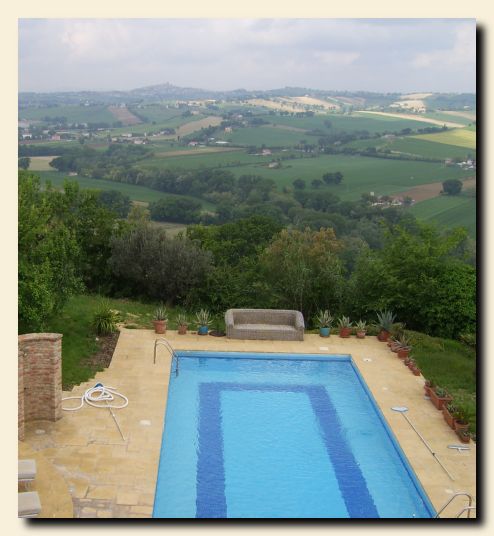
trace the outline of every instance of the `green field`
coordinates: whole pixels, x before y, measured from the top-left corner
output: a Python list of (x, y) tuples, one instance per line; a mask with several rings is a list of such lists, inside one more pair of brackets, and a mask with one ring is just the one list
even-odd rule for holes
[(65, 117), (69, 123), (75, 122), (82, 123), (98, 122), (113, 123), (118, 119), (108, 110), (106, 106), (80, 106), (72, 105), (70, 106), (63, 106), (40, 108), (26, 108), (19, 111), (19, 119), (34, 120), (42, 121), (44, 117)]
[(463, 128), (461, 129), (454, 129), (439, 133), (414, 136), (418, 139), (433, 141), (437, 143), (460, 146), (471, 149), (476, 149), (476, 131), (468, 128)]
[(470, 154), (475, 154), (475, 150), (470, 150), (464, 147), (439, 143), (426, 139), (413, 136), (408, 136), (404, 137), (399, 137), (392, 139), (381, 138), (373, 139), (357, 140), (344, 145), (347, 147), (351, 147), (362, 150), (373, 147), (379, 150), (389, 150), (415, 156), (445, 160), (445, 159), (458, 157), (464, 159)]
[[(282, 116), (269, 119), (275, 124), (288, 126), (310, 130), (316, 129), (320, 129), (324, 130), (328, 133), (338, 131), (352, 132), (365, 130), (372, 134), (375, 133), (389, 131), (389, 132), (400, 131), (405, 128), (410, 128), (414, 130), (432, 126), (428, 123), (406, 119), (360, 113), (352, 115), (346, 115), (334, 113), (320, 116), (298, 118), (296, 117)], [(329, 130), (324, 123), (328, 121), (332, 122)]]
[(476, 120), (467, 118), (463, 116), (450, 114), (446, 113), (436, 112), (428, 112), (422, 115), (425, 117), (442, 121), (462, 124), (466, 126), (470, 124)]
[(183, 112), (182, 110), (173, 107), (167, 108), (166, 106), (157, 104), (152, 104), (148, 105), (144, 105), (141, 107), (133, 106), (129, 107), (130, 111), (145, 119), (145, 122), (150, 123), (154, 122), (159, 123), (164, 123), (176, 117), (180, 118)]
[(459, 196), (443, 196), (437, 197), (420, 202), (410, 208), (411, 213), (419, 219), (427, 221), (432, 221), (449, 228), (461, 226), (465, 227), (473, 238), (476, 236), (476, 198), (461, 195)]
[(42, 183), (46, 183), (47, 180), (51, 181), (52, 185), (57, 188), (62, 188), (65, 180), (76, 182), (84, 189), (103, 190), (116, 190), (125, 195), (129, 196), (131, 200), (148, 203), (162, 199), (185, 198), (200, 202), (204, 210), (214, 210), (215, 206), (210, 202), (190, 196), (183, 196), (175, 194), (161, 192), (142, 186), (97, 179), (76, 176), (70, 177), (63, 173), (55, 171), (39, 171), (35, 173), (40, 176)]
[(270, 169), (266, 167), (252, 166), (245, 166), (229, 169), (237, 176), (245, 174), (255, 174), (275, 180), (279, 187), (291, 186), (294, 179), (301, 178), (305, 180), (310, 190), (310, 182), (314, 179), (321, 179), (323, 174), (329, 172), (341, 171), (344, 176), (343, 183), (339, 185), (334, 185), (327, 188), (345, 200), (354, 200), (360, 198), (362, 193), (373, 191), (376, 195), (395, 194), (409, 189), (417, 185), (443, 181), (448, 178), (461, 178), (469, 176), (471, 172), (464, 171), (456, 167), (447, 167), (442, 164), (425, 162), (403, 161), (356, 156), (329, 155), (312, 158), (303, 158), (285, 161), (281, 169)]
[(236, 145), (253, 146), (259, 147), (264, 144), (269, 147), (287, 147), (299, 144), (303, 139), (308, 143), (316, 143), (318, 139), (308, 136), (305, 132), (293, 131), (286, 129), (267, 126), (261, 126), (259, 127), (240, 128), (230, 133), (223, 133), (217, 137)]
[(256, 164), (267, 164), (271, 161), (271, 157), (267, 157), (248, 155), (244, 150), (238, 151), (212, 153), (183, 155), (177, 156), (153, 157), (140, 161), (138, 165), (143, 168), (190, 169), (198, 169), (202, 167), (211, 168), (215, 168), (229, 166), (240, 166)]

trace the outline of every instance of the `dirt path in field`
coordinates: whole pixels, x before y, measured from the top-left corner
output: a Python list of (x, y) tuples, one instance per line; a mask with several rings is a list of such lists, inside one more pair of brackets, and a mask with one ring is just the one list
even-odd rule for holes
[[(419, 202), (439, 196), (442, 189), (442, 182), (437, 182), (435, 183), (431, 183), (418, 186), (404, 192), (400, 192), (399, 196), (403, 197), (410, 196), (415, 202)], [(469, 177), (463, 181), (463, 190), (477, 186), (476, 185), (476, 177)]]
[(404, 119), (419, 121), (436, 125), (441, 126), (445, 125), (449, 128), (464, 128), (465, 125), (457, 123), (451, 122), (447, 122), (429, 118), (411, 114), (401, 113), (375, 112), (377, 111), (356, 111), (355, 113), (371, 114), (397, 118)]
[(119, 121), (121, 121), (124, 126), (129, 126), (139, 124), (143, 122), (136, 116), (126, 107), (114, 106), (109, 106), (108, 109), (115, 117)]

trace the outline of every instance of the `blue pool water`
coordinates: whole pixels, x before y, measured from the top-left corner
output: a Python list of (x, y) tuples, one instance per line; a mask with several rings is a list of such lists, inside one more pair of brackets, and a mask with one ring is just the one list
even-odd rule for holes
[(430, 518), (434, 511), (349, 356), (179, 352), (179, 376), (171, 375), (153, 515), (160, 518)]

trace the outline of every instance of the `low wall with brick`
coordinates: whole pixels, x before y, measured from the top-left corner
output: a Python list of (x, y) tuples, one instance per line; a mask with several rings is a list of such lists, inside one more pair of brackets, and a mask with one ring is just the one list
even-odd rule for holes
[(18, 419), (19, 439), (24, 439), (24, 426), (25, 422), (36, 420), (49, 420), (54, 421), (60, 419), (62, 415), (61, 402), (62, 397), (61, 368), (62, 364), (61, 357), (61, 347), (62, 335), (51, 333), (35, 333), (18, 336)]

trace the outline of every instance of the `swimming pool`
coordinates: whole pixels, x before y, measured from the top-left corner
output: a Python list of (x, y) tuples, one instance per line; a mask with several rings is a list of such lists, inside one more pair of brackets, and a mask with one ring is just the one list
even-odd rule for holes
[(171, 374), (154, 506), (153, 518), (427, 518), (434, 516), (434, 510), (382, 416), (350, 356), (266, 354), (253, 354), (226, 352), (177, 352), (179, 356), (179, 375)]

